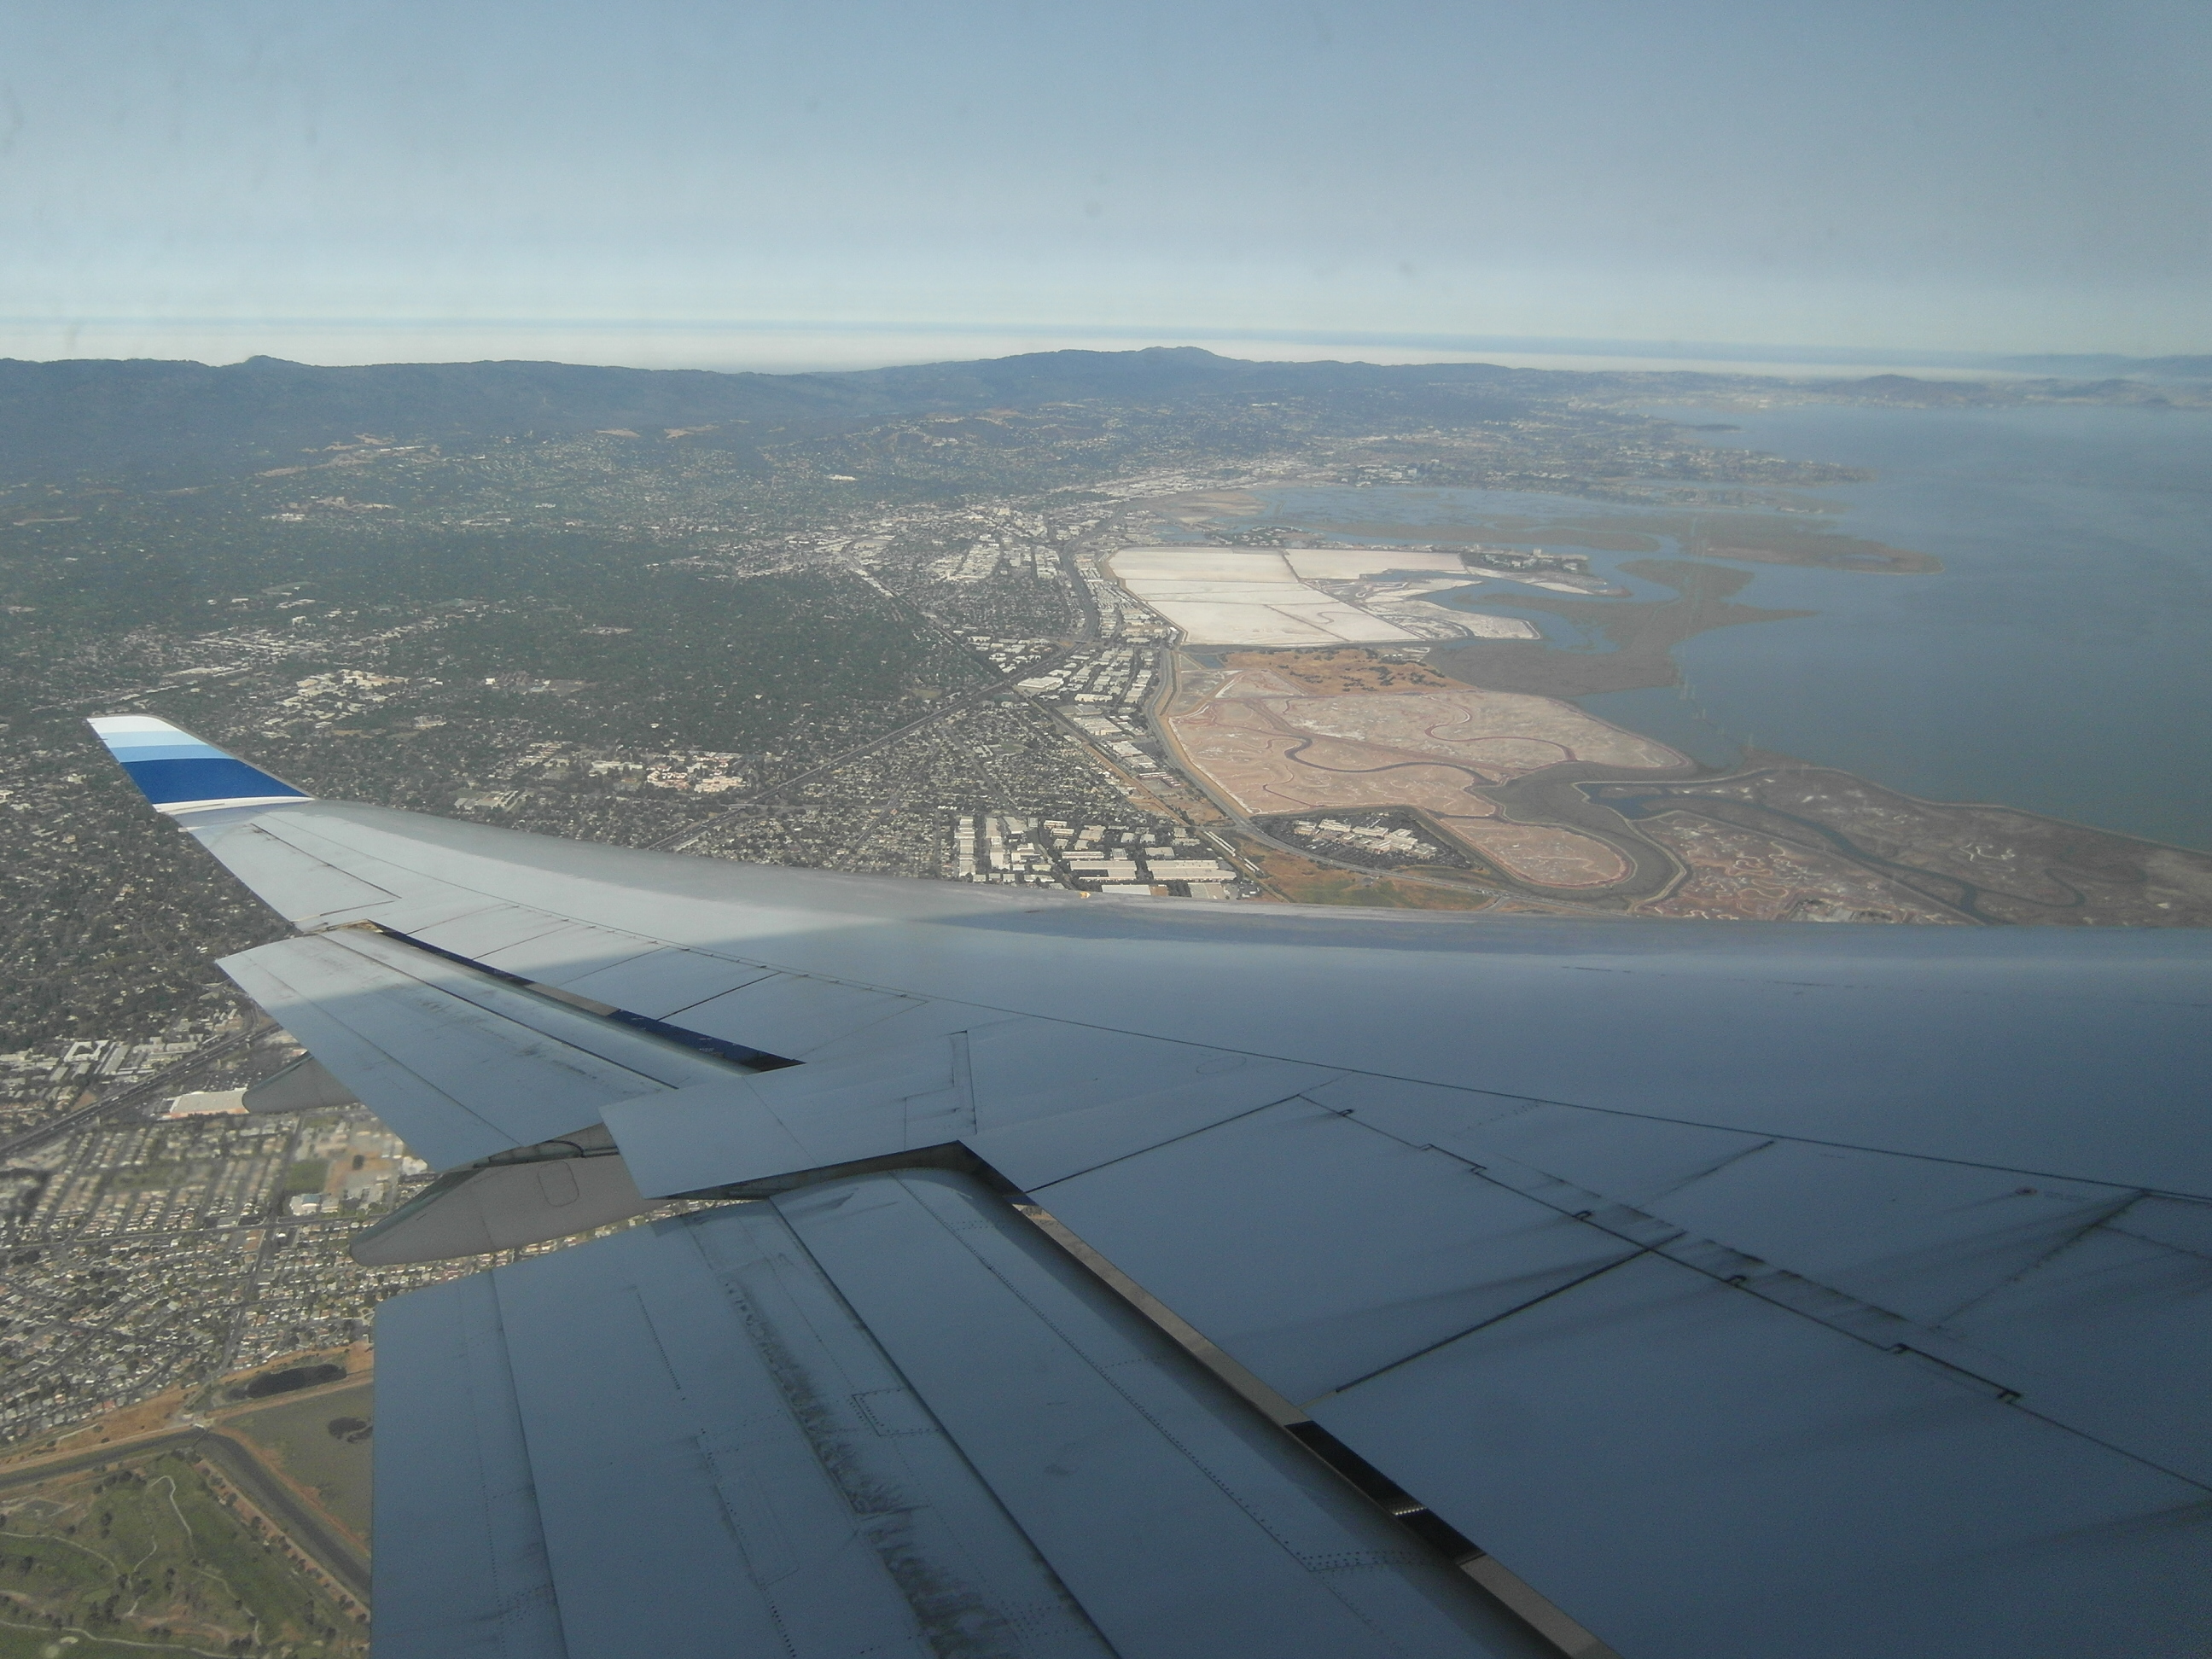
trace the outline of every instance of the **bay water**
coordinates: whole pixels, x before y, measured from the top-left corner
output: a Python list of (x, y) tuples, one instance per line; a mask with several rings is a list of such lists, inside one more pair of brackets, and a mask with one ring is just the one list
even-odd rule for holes
[[(2104, 406), (1929, 410), (1802, 404), (1757, 410), (1655, 407), (1650, 413), (1693, 424), (1726, 421), (1741, 430), (1703, 434), (1712, 442), (1871, 469), (1875, 481), (1804, 491), (1844, 509), (1807, 523), (1936, 556), (1944, 568), (1918, 576), (1721, 560), (1752, 576), (1735, 602), (1812, 615), (1714, 630), (1675, 646), (1682, 686), (1581, 698), (1592, 714), (1727, 765), (1747, 745), (1850, 771), (1925, 799), (1992, 802), (2175, 844), (2212, 849), (2212, 412)], [(1504, 491), (1295, 486), (1261, 490), (1268, 520), (1307, 526), (1389, 522), (1419, 542), (1421, 528), (1516, 514), (1544, 520), (1653, 509)], [(1609, 649), (1595, 631), (1513, 601), (1528, 589), (1486, 581), (1451, 597), (1460, 605), (1528, 617), (1562, 649)], [(1661, 554), (1590, 554), (1591, 568), (1644, 599), (1668, 595), (1620, 568), (1640, 558), (1677, 556), (1674, 545)]]

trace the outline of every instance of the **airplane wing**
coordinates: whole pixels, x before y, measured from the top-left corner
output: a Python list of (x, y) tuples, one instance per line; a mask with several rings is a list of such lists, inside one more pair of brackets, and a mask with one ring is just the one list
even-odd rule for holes
[(301, 932), (222, 965), (310, 1049), (319, 1073), (264, 1086), (310, 1102), (342, 1084), (445, 1172), (357, 1247), (367, 1261), (444, 1259), (585, 1231), (676, 1197), (722, 1202), (396, 1299), (380, 1311), (375, 1613), (379, 1659), (419, 1654), (1601, 1654), (1646, 1659), (2201, 1655), (2212, 1622), (2212, 1434), (2201, 1396), (2212, 1349), (2211, 935), (2185, 931), (1657, 923), (1142, 901), (842, 875), (623, 850), (310, 798), (155, 720), (93, 722), (161, 809)]

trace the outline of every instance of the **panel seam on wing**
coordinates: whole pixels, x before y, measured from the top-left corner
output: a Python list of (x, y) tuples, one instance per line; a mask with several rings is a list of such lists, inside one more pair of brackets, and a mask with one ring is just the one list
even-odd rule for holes
[[(2212, 1492), (2211, 1483), (2041, 1411), (2027, 1401), (2027, 1391), (1949, 1359), (1933, 1349), (1951, 1346), (1977, 1352), (1941, 1332), (1800, 1273), (1777, 1267), (1717, 1240), (1707, 1238), (1526, 1164), (1504, 1158), (1485, 1165), (1430, 1142), (1420, 1148), (1448, 1158), (1481, 1179), (1636, 1247), (1638, 1255), (1653, 1255), (1892, 1358), (1934, 1361), (1937, 1372), (2007, 1408), (2020, 1411), (2063, 1432), (2197, 1489)], [(1626, 1217), (1665, 1231), (1668, 1237), (1646, 1243), (1601, 1217)], [(1790, 1286), (1817, 1293), (1851, 1316), (1826, 1316), (1783, 1291)], [(1510, 1315), (1500, 1315), (1421, 1350), (1431, 1353)], [(1564, 1190), (1595, 1201), (1586, 1208), (1568, 1208), (1547, 1193)], [(1340, 1110), (1339, 1114), (1364, 1128), (1403, 1145), (1412, 1144)], [(1724, 1252), (1725, 1262), (1699, 1261), (1700, 1253)], [(1887, 1328), (1879, 1334), (1854, 1326), (1870, 1323)], [(1421, 1356), (1416, 1353), (1392, 1362), (1384, 1371)], [(1339, 1395), (1353, 1384), (1328, 1391)]]

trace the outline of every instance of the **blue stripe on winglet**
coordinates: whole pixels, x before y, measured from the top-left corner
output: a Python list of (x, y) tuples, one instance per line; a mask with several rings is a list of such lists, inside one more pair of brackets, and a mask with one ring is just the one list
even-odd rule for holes
[(307, 799), (304, 793), (164, 721), (149, 715), (103, 717), (89, 721), (95, 732), (153, 805), (167, 806), (279, 799)]
[(220, 755), (210, 757), (178, 758), (124, 762), (124, 768), (153, 805), (162, 805), (278, 796), (305, 798), (300, 791), (235, 758)]

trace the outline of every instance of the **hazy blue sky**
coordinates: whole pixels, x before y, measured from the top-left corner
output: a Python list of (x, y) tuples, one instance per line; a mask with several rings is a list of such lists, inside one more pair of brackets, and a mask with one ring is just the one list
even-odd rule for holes
[(0, 14), (0, 353), (237, 356), (258, 349), (324, 361), (500, 356), (706, 364), (961, 355), (966, 343), (1253, 334), (1583, 337), (1990, 350), (2211, 350), (2212, 6), (2178, 3), (1515, 0), (1515, 3), (976, 3), (413, 0), (10, 0)]

